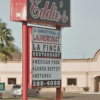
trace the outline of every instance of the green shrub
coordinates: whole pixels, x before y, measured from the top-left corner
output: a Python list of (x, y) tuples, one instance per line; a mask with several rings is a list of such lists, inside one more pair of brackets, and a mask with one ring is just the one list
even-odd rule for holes
[(89, 87), (83, 87), (84, 92), (85, 91), (89, 91)]
[(38, 91), (42, 90), (40, 89), (42, 88), (38, 88)]

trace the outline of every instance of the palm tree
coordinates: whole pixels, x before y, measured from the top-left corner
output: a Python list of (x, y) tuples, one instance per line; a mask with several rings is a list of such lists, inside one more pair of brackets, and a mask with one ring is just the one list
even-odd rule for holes
[(6, 24), (5, 23), (0, 21), (0, 59), (5, 62), (9, 59), (8, 58), (12, 59), (14, 51), (15, 52), (19, 52), (21, 50), (17, 49), (19, 48), (17, 47), (13, 44), (14, 38), (11, 33), (11, 30), (6, 28)]

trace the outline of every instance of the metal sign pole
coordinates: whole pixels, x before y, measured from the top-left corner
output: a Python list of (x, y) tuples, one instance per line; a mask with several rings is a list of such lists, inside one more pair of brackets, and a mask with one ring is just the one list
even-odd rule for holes
[(27, 100), (27, 86), (28, 88), (27, 83), (28, 78), (27, 80), (27, 78), (28, 74), (27, 76), (27, 71), (28, 67), (27, 69), (28, 64), (28, 60), (27, 62), (28, 58), (27, 60), (28, 54), (27, 55), (28, 51), (27, 48), (28, 50), (28, 41), (27, 43), (28, 39), (27, 28), (27, 22), (25, 21), (26, 22), (22, 22), (22, 100)]
[(57, 88), (56, 89), (56, 100), (61, 100), (61, 87)]
[[(58, 88), (56, 88), (56, 100), (61, 100), (61, 86)], [(56, 30), (61, 30), (61, 26), (56, 25)]]
[(32, 36), (32, 27), (30, 26), (28, 26), (28, 89), (32, 89), (32, 38), (31, 40)]

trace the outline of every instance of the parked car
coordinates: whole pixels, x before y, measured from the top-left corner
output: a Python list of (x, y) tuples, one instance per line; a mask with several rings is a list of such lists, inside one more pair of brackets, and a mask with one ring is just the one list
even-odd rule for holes
[[(15, 96), (13, 97), (20, 96), (22, 95), (22, 85), (14, 85), (11, 90), (11, 95)], [(28, 89), (27, 94), (29, 96), (39, 96), (39, 92), (38, 89)]]

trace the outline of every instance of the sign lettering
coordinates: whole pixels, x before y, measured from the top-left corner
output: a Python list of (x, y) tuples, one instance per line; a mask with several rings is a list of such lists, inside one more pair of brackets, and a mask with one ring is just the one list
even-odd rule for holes
[(48, 22), (55, 24), (56, 26), (57, 22), (59, 24), (63, 24), (69, 26), (70, 26), (70, 0), (28, 0), (28, 19), (32, 19), (30, 20), (34, 19), (46, 22), (50, 23)]

